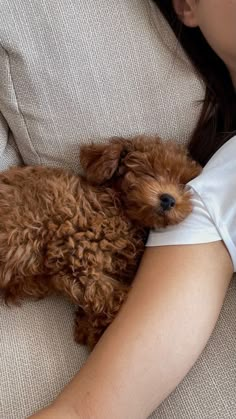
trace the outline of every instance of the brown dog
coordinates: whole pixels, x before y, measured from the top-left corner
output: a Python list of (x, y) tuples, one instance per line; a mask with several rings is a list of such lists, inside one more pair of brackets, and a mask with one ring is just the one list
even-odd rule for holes
[(41, 298), (53, 293), (59, 293), (68, 297), (77, 306), (75, 332), (76, 341), (93, 347), (105, 329), (114, 318), (125, 299), (144, 249), (148, 228), (162, 227), (180, 222), (191, 212), (190, 194), (184, 188), (185, 184), (200, 173), (200, 166), (188, 157), (186, 148), (171, 142), (163, 142), (157, 137), (138, 136), (132, 139), (114, 138), (108, 144), (85, 146), (81, 148), (81, 163), (86, 176), (78, 176), (65, 170), (42, 167), (32, 167), (14, 168), (0, 174), (0, 290), (5, 301), (16, 303), (26, 297)]

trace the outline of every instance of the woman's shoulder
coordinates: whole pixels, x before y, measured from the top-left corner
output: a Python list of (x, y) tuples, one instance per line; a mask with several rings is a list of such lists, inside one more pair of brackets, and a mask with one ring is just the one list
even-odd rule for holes
[(199, 176), (189, 182), (188, 185), (196, 191), (203, 197), (208, 200), (211, 199), (223, 200), (226, 196), (231, 197), (236, 199), (236, 187), (235, 189), (236, 181), (236, 136), (232, 136), (225, 144), (221, 146), (208, 162)]

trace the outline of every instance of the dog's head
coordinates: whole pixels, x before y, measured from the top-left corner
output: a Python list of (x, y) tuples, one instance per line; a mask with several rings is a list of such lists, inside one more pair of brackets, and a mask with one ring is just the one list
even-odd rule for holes
[(202, 168), (188, 156), (187, 148), (172, 141), (162, 142), (159, 137), (138, 136), (132, 139), (116, 138), (111, 139), (107, 144), (95, 144), (81, 147), (81, 163), (87, 179), (93, 184), (102, 185), (108, 182), (119, 191), (127, 215), (132, 219), (149, 228), (156, 228), (176, 224), (184, 219), (192, 210), (190, 194), (185, 187), (186, 183), (198, 175)]

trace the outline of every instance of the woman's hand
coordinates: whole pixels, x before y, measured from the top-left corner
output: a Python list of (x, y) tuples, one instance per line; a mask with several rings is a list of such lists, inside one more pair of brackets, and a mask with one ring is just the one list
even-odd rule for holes
[[(51, 411), (34, 416), (39, 419), (54, 418), (60, 419), (60, 411), (64, 419), (144, 419), (175, 389), (193, 365), (203, 350), (212, 332), (219, 315), (233, 271), (231, 259), (222, 241), (204, 244), (147, 248), (128, 299), (115, 320), (105, 333), (78, 374), (64, 390), (55, 402)], [(57, 416), (53, 416), (54, 412), (59, 412)]]

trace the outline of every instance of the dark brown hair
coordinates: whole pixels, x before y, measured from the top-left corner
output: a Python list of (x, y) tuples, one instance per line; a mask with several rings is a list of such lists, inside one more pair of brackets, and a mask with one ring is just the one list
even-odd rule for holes
[(175, 12), (173, 5), (173, 0), (154, 0), (171, 27), (191, 61), (206, 85), (206, 92), (199, 120), (190, 140), (189, 149), (191, 156), (204, 166), (213, 154), (230, 138), (236, 133), (236, 96), (235, 91), (228, 69), (224, 63), (213, 50), (206, 41), (199, 28), (189, 28), (182, 24)]

